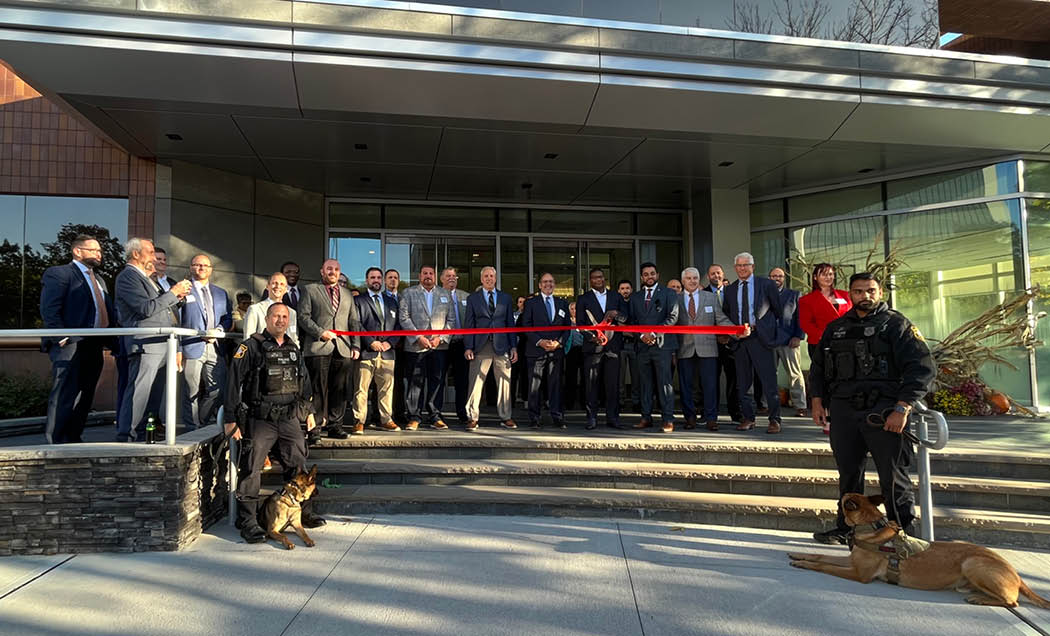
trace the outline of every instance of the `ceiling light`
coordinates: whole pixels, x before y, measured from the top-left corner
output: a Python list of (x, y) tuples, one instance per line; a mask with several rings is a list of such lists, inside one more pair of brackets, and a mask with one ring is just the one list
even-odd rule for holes
[(546, 153), (544, 156), (545, 159), (555, 159), (559, 156), (558, 153)]
[(858, 170), (858, 173), (868, 173), (873, 171), (876, 169), (868, 167), (870, 168), (865, 168)]
[(375, 250), (369, 250), (368, 254), (370, 255), (374, 255), (375, 254)]
[(354, 149), (357, 150), (366, 150), (368, 149), (368, 145), (363, 143), (355, 143), (354, 145)]
[(361, 177), (360, 176), (360, 181), (364, 183), (369, 183), (372, 181), (371, 177), (365, 176)]
[(179, 134), (175, 133), (168, 133), (165, 135), (169, 140), (174, 141), (182, 141), (183, 137)]
[(718, 164), (719, 167), (728, 167), (734, 165), (735, 162), (731, 161), (723, 161)]

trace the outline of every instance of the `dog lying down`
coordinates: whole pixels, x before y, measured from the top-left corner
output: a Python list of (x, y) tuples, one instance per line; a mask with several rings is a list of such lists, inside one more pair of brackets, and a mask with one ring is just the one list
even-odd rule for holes
[(1050, 602), (1036, 594), (1023, 582), (1014, 568), (1002, 557), (988, 548), (965, 542), (926, 542), (906, 537), (895, 522), (888, 521), (877, 507), (885, 501), (883, 497), (848, 493), (842, 497), (842, 506), (847, 524), (852, 528), (851, 552), (846, 558), (811, 554), (788, 553), (792, 566), (821, 572), (864, 583), (878, 579), (915, 589), (934, 590), (953, 588), (968, 595), (967, 602), (979, 605), (1017, 607), (1019, 594), (1024, 596), (1037, 606), (1050, 609)]
[(279, 541), (289, 551), (295, 547), (283, 532), (290, 525), (307, 547), (314, 547), (315, 543), (308, 535), (302, 524), (302, 505), (316, 490), (317, 465), (313, 465), (309, 473), (299, 470), (297, 475), (290, 481), (286, 483), (283, 489), (270, 495), (259, 512), (259, 524), (266, 532), (269, 538)]

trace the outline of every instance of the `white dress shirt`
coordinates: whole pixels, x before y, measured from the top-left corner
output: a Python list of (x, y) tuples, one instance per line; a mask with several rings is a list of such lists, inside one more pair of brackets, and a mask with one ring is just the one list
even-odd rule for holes
[[(80, 262), (74, 260), (73, 263), (77, 266), (88, 285), (89, 289), (93, 288), (95, 284), (87, 266)], [(93, 327), (98, 328), (100, 324), (101, 311), (94, 293), (92, 291), (92, 301), (95, 308), (95, 315)], [(104, 298), (106, 294), (105, 286), (102, 280), (96, 275), (94, 279), (97, 281), (98, 288)]]

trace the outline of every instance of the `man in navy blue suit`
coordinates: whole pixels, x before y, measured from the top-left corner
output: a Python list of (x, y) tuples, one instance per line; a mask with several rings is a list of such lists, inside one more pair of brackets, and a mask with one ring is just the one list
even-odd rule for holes
[[(372, 427), (385, 431), (396, 432), (402, 430), (394, 421), (393, 411), (396, 347), (401, 340), (400, 336), (361, 336), (361, 351), (353, 397), (354, 433), (362, 431), (369, 417), (369, 395), (372, 384), (376, 386), (376, 397), (377, 423)], [(376, 266), (366, 269), (366, 292), (354, 298), (363, 331), (378, 332), (400, 330), (399, 305), (395, 296), (384, 292), (384, 272)]]
[[(183, 421), (189, 431), (213, 423), (224, 395), (227, 372), (225, 357), (220, 341), (216, 338), (188, 337), (180, 340), (178, 362), (183, 371), (184, 394), (183, 399)], [(209, 331), (224, 331), (232, 329), (232, 308), (228, 294), (224, 289), (210, 282), (213, 267), (210, 258), (204, 254), (196, 254), (191, 261), (190, 272), (192, 280), (191, 291), (181, 312), (181, 327)]]
[[(528, 408), (531, 428), (541, 428), (541, 388), (546, 377), (547, 399), (550, 414), (555, 426), (562, 429), (566, 428), (563, 417), (561, 394), (565, 344), (569, 334), (568, 328), (548, 331), (526, 332), (526, 368), (529, 375), (529, 391)], [(565, 300), (554, 298), (555, 278), (547, 271), (540, 276), (540, 293), (527, 300), (521, 315), (521, 327), (570, 326), (570, 321), (568, 306)]]
[(772, 280), (754, 275), (754, 258), (750, 253), (742, 252), (735, 257), (734, 266), (739, 279), (726, 288), (723, 304), (724, 314), (736, 324), (750, 327), (742, 335), (736, 338), (734, 355), (737, 374), (737, 387), (742, 413), (742, 422), (737, 426), (737, 430), (749, 430), (755, 427), (755, 402), (748, 394), (757, 373), (769, 407), (769, 424), (766, 433), (775, 434), (781, 431), (780, 405), (777, 387), (775, 353), (783, 307), (778, 287)]
[[(674, 392), (673, 385), (672, 356), (678, 350), (678, 340), (674, 334), (643, 333), (637, 335), (635, 346), (640, 385), (641, 419), (633, 428), (642, 429), (652, 427), (653, 394), (658, 391), (662, 420), (662, 433), (673, 433)], [(642, 288), (632, 294), (629, 304), (629, 323), (636, 325), (670, 326), (678, 323), (679, 296), (672, 290), (659, 285), (659, 273), (654, 263), (646, 262), (641, 265)]]
[[(465, 429), (472, 431), (478, 428), (479, 409), (483, 387), (490, 370), (494, 376), (497, 395), (497, 410), (502, 427), (515, 430), (516, 425), (512, 418), (512, 403), (511, 370), (517, 359), (516, 341), (518, 336), (512, 332), (502, 334), (468, 335), (464, 338), (466, 360), (470, 361), (470, 391), (466, 406), (468, 422)], [(487, 265), (480, 272), (482, 288), (468, 297), (464, 328), (515, 328), (514, 312), (510, 295), (496, 289), (496, 269)]]
[[(95, 390), (103, 365), (103, 346), (115, 351), (115, 340), (103, 337), (57, 337), (42, 339), (42, 349), (51, 358), (53, 383), (49, 398), (45, 433), (48, 441), (54, 444), (79, 442), (93, 401)], [(102, 250), (96, 238), (79, 234), (71, 243), (73, 260), (70, 264), (50, 267), (43, 273), (40, 309), (44, 327), (49, 329), (100, 328), (115, 326), (116, 314), (112, 298), (96, 271), (101, 265)]]
[[(587, 419), (586, 430), (597, 429), (597, 416), (599, 405), (599, 396), (604, 386), (606, 427), (619, 428), (619, 385), (621, 356), (624, 346), (623, 335), (619, 332), (602, 333), (585, 329), (583, 333), (584, 379)], [(619, 293), (606, 287), (605, 275), (601, 268), (592, 268), (589, 273), (590, 290), (577, 298), (577, 324), (586, 325), (599, 323), (607, 320), (621, 325), (626, 321), (628, 312), (627, 303)]]

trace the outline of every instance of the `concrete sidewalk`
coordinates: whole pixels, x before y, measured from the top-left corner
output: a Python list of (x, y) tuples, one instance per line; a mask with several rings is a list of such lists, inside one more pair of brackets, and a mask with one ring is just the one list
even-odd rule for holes
[[(1023, 605), (1018, 611), (967, 605), (959, 592), (921, 592), (877, 582), (865, 585), (789, 567), (785, 551), (844, 552), (844, 548), (819, 547), (803, 533), (681, 524), (521, 517), (437, 516), (390, 516), (333, 521), (312, 533), (317, 546), (286, 551), (274, 544), (246, 545), (228, 525), (216, 526), (186, 552), (0, 558), (0, 633), (5, 636), (90, 634), (187, 636), (191, 634), (313, 636), (324, 634), (468, 635), (519, 634), (611, 635), (742, 634), (1033, 634), (1050, 629), (1050, 611)], [(1050, 597), (1050, 552), (1001, 550), (1036, 592)]]

